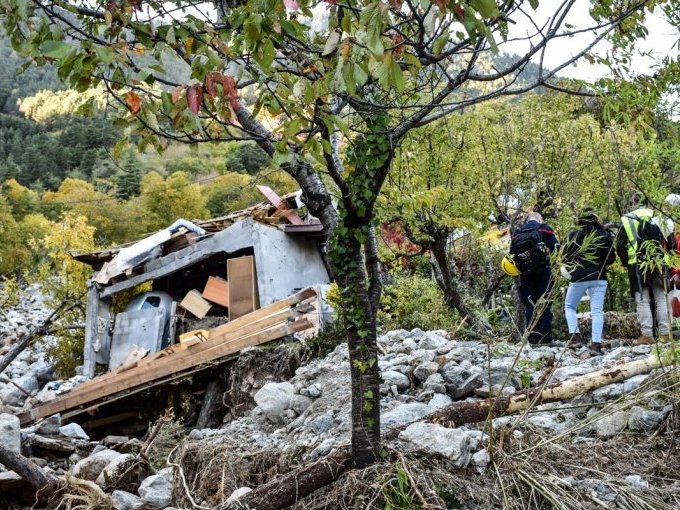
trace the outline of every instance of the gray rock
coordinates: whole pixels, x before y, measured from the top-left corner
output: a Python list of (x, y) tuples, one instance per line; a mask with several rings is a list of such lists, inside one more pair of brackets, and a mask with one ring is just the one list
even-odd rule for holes
[(448, 363), (442, 368), (441, 373), (446, 383), (447, 392), (452, 398), (457, 399), (465, 398), (473, 393), (477, 389), (483, 385), (483, 379), (481, 375), (478, 371), (462, 367), (454, 363)]
[(115, 510), (133, 510), (143, 505), (143, 501), (136, 495), (123, 491), (119, 490), (115, 490), (111, 496), (112, 503)]
[(142, 500), (146, 503), (162, 508), (169, 506), (172, 502), (172, 485), (168, 477), (160, 474), (153, 475), (143, 480), (139, 487), (138, 492)]
[(21, 436), (20, 421), (18, 417), (10, 414), (0, 414), (0, 443), (9, 450), (15, 453), (21, 453)]
[(102, 441), (103, 444), (108, 447), (115, 445), (122, 444), (127, 442), (131, 439), (128, 436), (108, 435)]
[(126, 463), (135, 458), (135, 456), (131, 454), (122, 454), (116, 458), (104, 467), (104, 468), (97, 478), (95, 483), (103, 488), (108, 482), (113, 480), (122, 473), (120, 470)]
[(482, 449), (475, 453), (472, 457), (472, 463), (477, 471), (482, 475), (485, 471), (490, 462), (490, 456), (487, 449)]
[(315, 417), (310, 424), (310, 428), (314, 434), (319, 435), (323, 434), (330, 431), (333, 428), (335, 421), (333, 417), (327, 414), (326, 414)]
[(408, 359), (410, 364), (415, 365), (426, 363), (434, 361), (436, 354), (434, 351), (428, 350), (419, 349), (412, 352)]
[(384, 413), (381, 418), (381, 427), (388, 429), (393, 427), (410, 423), (419, 419), (431, 412), (432, 410), (427, 404), (421, 403), (405, 403), (388, 412)]
[(382, 373), (382, 379), (385, 384), (390, 387), (394, 385), (399, 389), (405, 389), (410, 386), (410, 382), (407, 376), (398, 372), (394, 370), (390, 370)]
[(447, 343), (447, 339), (442, 337), (437, 334), (433, 332), (426, 332), (424, 338), (421, 339), (418, 345), (418, 349), (431, 350), (436, 350), (446, 345)]
[(443, 407), (445, 407), (453, 403), (453, 400), (448, 395), (441, 393), (435, 393), (432, 397), (428, 403), (428, 406), (433, 409), (437, 409)]
[(554, 432), (558, 430), (558, 425), (555, 419), (552, 415), (546, 413), (544, 414), (539, 414), (531, 415), (527, 420), (527, 422), (534, 426), (545, 430), (550, 432)]
[(438, 373), (434, 373), (428, 377), (423, 386), (424, 390), (428, 390), (437, 393), (446, 393), (447, 390), (442, 375)]
[(432, 375), (438, 372), (440, 366), (435, 362), (426, 362), (420, 364), (414, 369), (413, 374), (417, 379), (421, 381), (425, 381)]
[(570, 378), (586, 374), (597, 370), (597, 367), (588, 366), (584, 365), (568, 365), (559, 368), (554, 371), (553, 376), (553, 380), (560, 382)]
[(107, 465), (122, 455), (118, 452), (108, 449), (104, 449), (77, 462), (73, 468), (72, 473), (74, 477), (80, 478), (91, 481), (95, 481)]
[(230, 503), (235, 501), (237, 500), (244, 495), (252, 491), (252, 489), (248, 487), (242, 487), (233, 491), (229, 497), (227, 499), (226, 503)]
[(317, 398), (321, 396), (321, 394), (322, 388), (320, 384), (316, 383), (307, 387), (307, 391), (310, 397), (315, 398)]
[(598, 437), (603, 438), (610, 438), (622, 432), (626, 427), (628, 419), (628, 413), (622, 411), (618, 411), (606, 416), (604, 416), (595, 422), (595, 431)]
[(289, 408), (294, 391), (293, 385), (287, 382), (281, 382), (279, 383), (267, 383), (255, 394), (254, 399), (257, 404), (262, 410), (267, 418), (277, 423), (281, 421), (281, 417), (285, 410)]
[(305, 411), (312, 403), (312, 399), (308, 397), (302, 395), (294, 394), (291, 398), (290, 404), (289, 408), (293, 410), (299, 415), (305, 412)]
[(637, 490), (641, 491), (645, 491), (649, 489), (649, 482), (648, 482), (638, 475), (629, 475), (624, 478), (625, 482), (631, 487)]
[(55, 435), (59, 434), (59, 429), (61, 426), (61, 418), (60, 414), (56, 414), (46, 418), (37, 425), (35, 431), (36, 433), (46, 435)]
[(452, 461), (460, 468), (467, 466), (471, 459), (472, 453), (470, 447), (470, 439), (467, 433), (460, 429), (452, 429), (443, 427), (435, 424), (418, 422), (410, 425), (403, 431), (399, 435), (399, 439), (411, 446), (415, 450), (429, 455), (442, 456)]
[(311, 456), (314, 460), (324, 456), (328, 455), (331, 451), (335, 443), (335, 438), (330, 438), (325, 440), (318, 446), (312, 451)]
[(622, 385), (623, 387), (623, 393), (630, 393), (637, 389), (641, 386), (643, 382), (647, 380), (649, 376), (646, 373), (641, 375), (635, 376), (623, 381)]
[(28, 373), (32, 375), (36, 378), (38, 382), (46, 383), (55, 380), (55, 375), (53, 367), (43, 359), (39, 359), (28, 367)]
[[(0, 401), (8, 405), (21, 406), (28, 397), (26, 393), (13, 385), (7, 386), (0, 392)], [(12, 380), (24, 390), (32, 394), (37, 393), (40, 388), (38, 381), (33, 375), (28, 374)]]
[(628, 418), (628, 428), (633, 431), (640, 432), (651, 432), (656, 430), (659, 426), (664, 417), (664, 413), (659, 411), (647, 410), (638, 406), (635, 406), (630, 409), (630, 414)]
[(69, 423), (69, 424), (59, 427), (59, 434), (66, 437), (75, 438), (73, 439), (89, 440), (90, 438), (80, 425), (76, 423)]

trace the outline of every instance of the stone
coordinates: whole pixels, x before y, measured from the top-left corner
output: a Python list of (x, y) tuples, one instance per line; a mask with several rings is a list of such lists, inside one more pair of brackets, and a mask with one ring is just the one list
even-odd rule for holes
[(414, 370), (413, 374), (417, 379), (421, 381), (425, 381), (432, 375), (438, 372), (440, 366), (435, 362), (427, 362), (419, 364)]
[(115, 445), (126, 443), (131, 439), (128, 436), (108, 435), (102, 441), (103, 444), (108, 447)]
[(104, 468), (95, 481), (96, 484), (103, 487), (109, 482), (113, 480), (123, 472), (119, 469), (126, 463), (135, 458), (135, 456), (131, 454), (121, 454), (121, 455), (105, 466)]
[(392, 410), (383, 414), (381, 418), (381, 427), (386, 429), (410, 423), (419, 419), (430, 413), (432, 410), (427, 404), (421, 403), (406, 403), (398, 406)]
[(39, 359), (28, 367), (28, 373), (34, 376), (39, 382), (46, 383), (55, 380), (55, 375), (53, 367), (43, 359)]
[(410, 386), (410, 382), (407, 376), (398, 372), (394, 370), (390, 370), (382, 373), (382, 377), (383, 383), (389, 386), (395, 386), (399, 389), (405, 389)]
[(639, 406), (635, 406), (630, 409), (630, 413), (628, 419), (628, 427), (631, 431), (640, 432), (651, 432), (656, 430), (660, 425), (664, 417), (664, 413), (659, 411), (647, 410)]
[(299, 415), (305, 412), (308, 407), (312, 404), (312, 399), (308, 397), (298, 394), (294, 394), (291, 398), (289, 407), (293, 410)]
[(34, 435), (30, 441), (32, 447), (50, 451), (60, 454), (70, 454), (75, 452), (75, 446), (72, 441), (45, 437), (38, 435)]
[(442, 375), (438, 373), (434, 373), (429, 376), (423, 385), (424, 390), (428, 390), (437, 393), (446, 393), (447, 389), (443, 379)]
[(74, 477), (91, 481), (95, 481), (97, 478), (107, 465), (122, 455), (114, 450), (104, 449), (77, 462), (73, 468), (72, 473)]
[(139, 487), (138, 492), (143, 502), (153, 505), (160, 508), (164, 508), (168, 506), (172, 503), (172, 485), (170, 479), (159, 472), (159, 474), (153, 475), (143, 480)]
[(428, 404), (429, 408), (436, 409), (445, 407), (453, 403), (453, 400), (448, 395), (441, 393), (435, 393), (430, 400)]
[(6, 386), (0, 393), (0, 401), (8, 405), (21, 406), (26, 400), (28, 396), (25, 392), (33, 394), (38, 392), (40, 388), (38, 381), (33, 375), (28, 374), (17, 378), (13, 378), (12, 381), (23, 389), (20, 389), (13, 385)]
[(112, 505), (115, 510), (133, 510), (143, 505), (143, 500), (136, 495), (123, 491), (119, 490), (115, 490), (111, 495)]
[(628, 413), (622, 411), (618, 411), (606, 416), (604, 416), (595, 422), (595, 431), (598, 437), (603, 438), (610, 438), (622, 432), (626, 428), (628, 417)]
[(317, 459), (324, 456), (328, 455), (331, 451), (335, 443), (335, 438), (330, 438), (325, 440), (314, 449), (311, 454), (312, 459)]
[(61, 418), (60, 414), (56, 414), (46, 418), (39, 423), (36, 427), (35, 432), (39, 434), (46, 435), (55, 435), (59, 434), (59, 429), (61, 426)]
[(469, 436), (464, 430), (446, 428), (435, 424), (418, 422), (410, 425), (403, 431), (399, 435), (399, 439), (412, 447), (416, 451), (429, 455), (444, 457), (454, 462), (457, 467), (464, 468), (470, 462), (472, 455)]
[(248, 487), (242, 487), (233, 491), (229, 497), (227, 498), (226, 503), (230, 503), (235, 501), (237, 500), (244, 495), (252, 491), (252, 489)]
[(418, 345), (418, 349), (429, 350), (436, 350), (446, 345), (448, 341), (444, 338), (433, 332), (426, 332), (424, 337), (420, 341)]
[(485, 472), (490, 462), (490, 456), (487, 449), (482, 449), (472, 455), (472, 463), (477, 471), (481, 474)]
[(262, 410), (267, 418), (276, 423), (280, 422), (284, 411), (289, 408), (294, 392), (294, 386), (287, 382), (282, 382), (278, 383), (267, 383), (255, 394), (254, 399), (257, 404)]
[(323, 434), (330, 431), (333, 428), (335, 421), (333, 417), (327, 414), (326, 414), (315, 417), (311, 422), (310, 427), (314, 434), (319, 435)]
[(315, 398), (316, 398), (320, 397), (322, 392), (322, 388), (320, 384), (316, 383), (307, 387), (307, 391), (310, 397)]
[(0, 414), (0, 443), (9, 450), (15, 453), (21, 453), (21, 436), (20, 421), (18, 417), (10, 414)]
[(447, 392), (452, 398), (457, 399), (464, 398), (472, 394), (475, 390), (483, 385), (483, 378), (479, 372), (461, 366), (453, 362), (449, 362), (440, 370), (446, 384)]
[(568, 365), (559, 368), (554, 371), (552, 379), (555, 381), (560, 382), (570, 378), (586, 374), (597, 370), (597, 367), (588, 366), (582, 365)]
[(69, 424), (59, 427), (59, 434), (63, 436), (68, 437), (75, 439), (86, 440), (86, 441), (90, 439), (88, 435), (79, 424), (75, 423), (69, 423)]
[(558, 425), (555, 419), (552, 415), (548, 414), (535, 414), (530, 416), (527, 420), (527, 422), (534, 426), (545, 430), (549, 432), (554, 432), (558, 429)]
[(626, 484), (635, 489), (641, 491), (645, 491), (649, 489), (649, 482), (648, 482), (638, 475), (629, 475), (624, 478)]

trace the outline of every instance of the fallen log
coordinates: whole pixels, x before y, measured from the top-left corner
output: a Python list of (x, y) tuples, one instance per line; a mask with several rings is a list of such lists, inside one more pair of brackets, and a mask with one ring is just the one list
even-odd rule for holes
[(28, 459), (8, 449), (0, 443), (0, 463), (8, 469), (13, 471), (29, 484), (37, 491), (52, 483), (57, 481), (57, 479), (45, 473), (35, 464)]
[[(661, 366), (659, 355), (653, 354), (646, 358), (630, 362), (569, 379), (559, 383), (518, 392), (508, 396), (476, 402), (458, 402), (433, 412), (421, 420), (453, 427), (485, 421), (488, 417), (495, 418), (523, 411), (534, 405), (572, 399), (589, 391), (639, 375), (647, 373)], [(256, 488), (230, 504), (224, 503), (216, 507), (215, 510), (235, 510), (248, 508), (254, 510), (278, 510), (287, 508), (308, 495), (338, 479), (352, 464), (351, 453), (349, 447), (342, 447), (318, 462), (299, 468)], [(407, 425), (390, 429), (384, 436), (385, 441), (394, 440)]]

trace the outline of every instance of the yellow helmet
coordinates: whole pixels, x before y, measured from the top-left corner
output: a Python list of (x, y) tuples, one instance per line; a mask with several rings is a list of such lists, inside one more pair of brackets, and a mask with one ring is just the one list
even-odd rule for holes
[(519, 270), (513, 261), (508, 255), (502, 258), (501, 266), (504, 272), (508, 275), (512, 277), (516, 277), (520, 275), (520, 271)]

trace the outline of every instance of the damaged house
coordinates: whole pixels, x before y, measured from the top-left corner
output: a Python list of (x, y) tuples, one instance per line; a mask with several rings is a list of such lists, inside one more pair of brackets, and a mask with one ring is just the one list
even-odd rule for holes
[(66, 418), (97, 409), (102, 405), (154, 386), (172, 382), (224, 361), (244, 348), (274, 340), (296, 332), (313, 332), (321, 322), (320, 288), (331, 282), (322, 252), (323, 228), (318, 222), (304, 222), (295, 211), (301, 205), (296, 193), (279, 198), (269, 187), (257, 186), (269, 201), (223, 217), (193, 222), (179, 220), (169, 227), (135, 243), (90, 253), (72, 254), (75, 259), (92, 267), (87, 303), (83, 375), (91, 378), (97, 373), (106, 372), (53, 401), (31, 410), (21, 418), (25, 423), (59, 412)]

